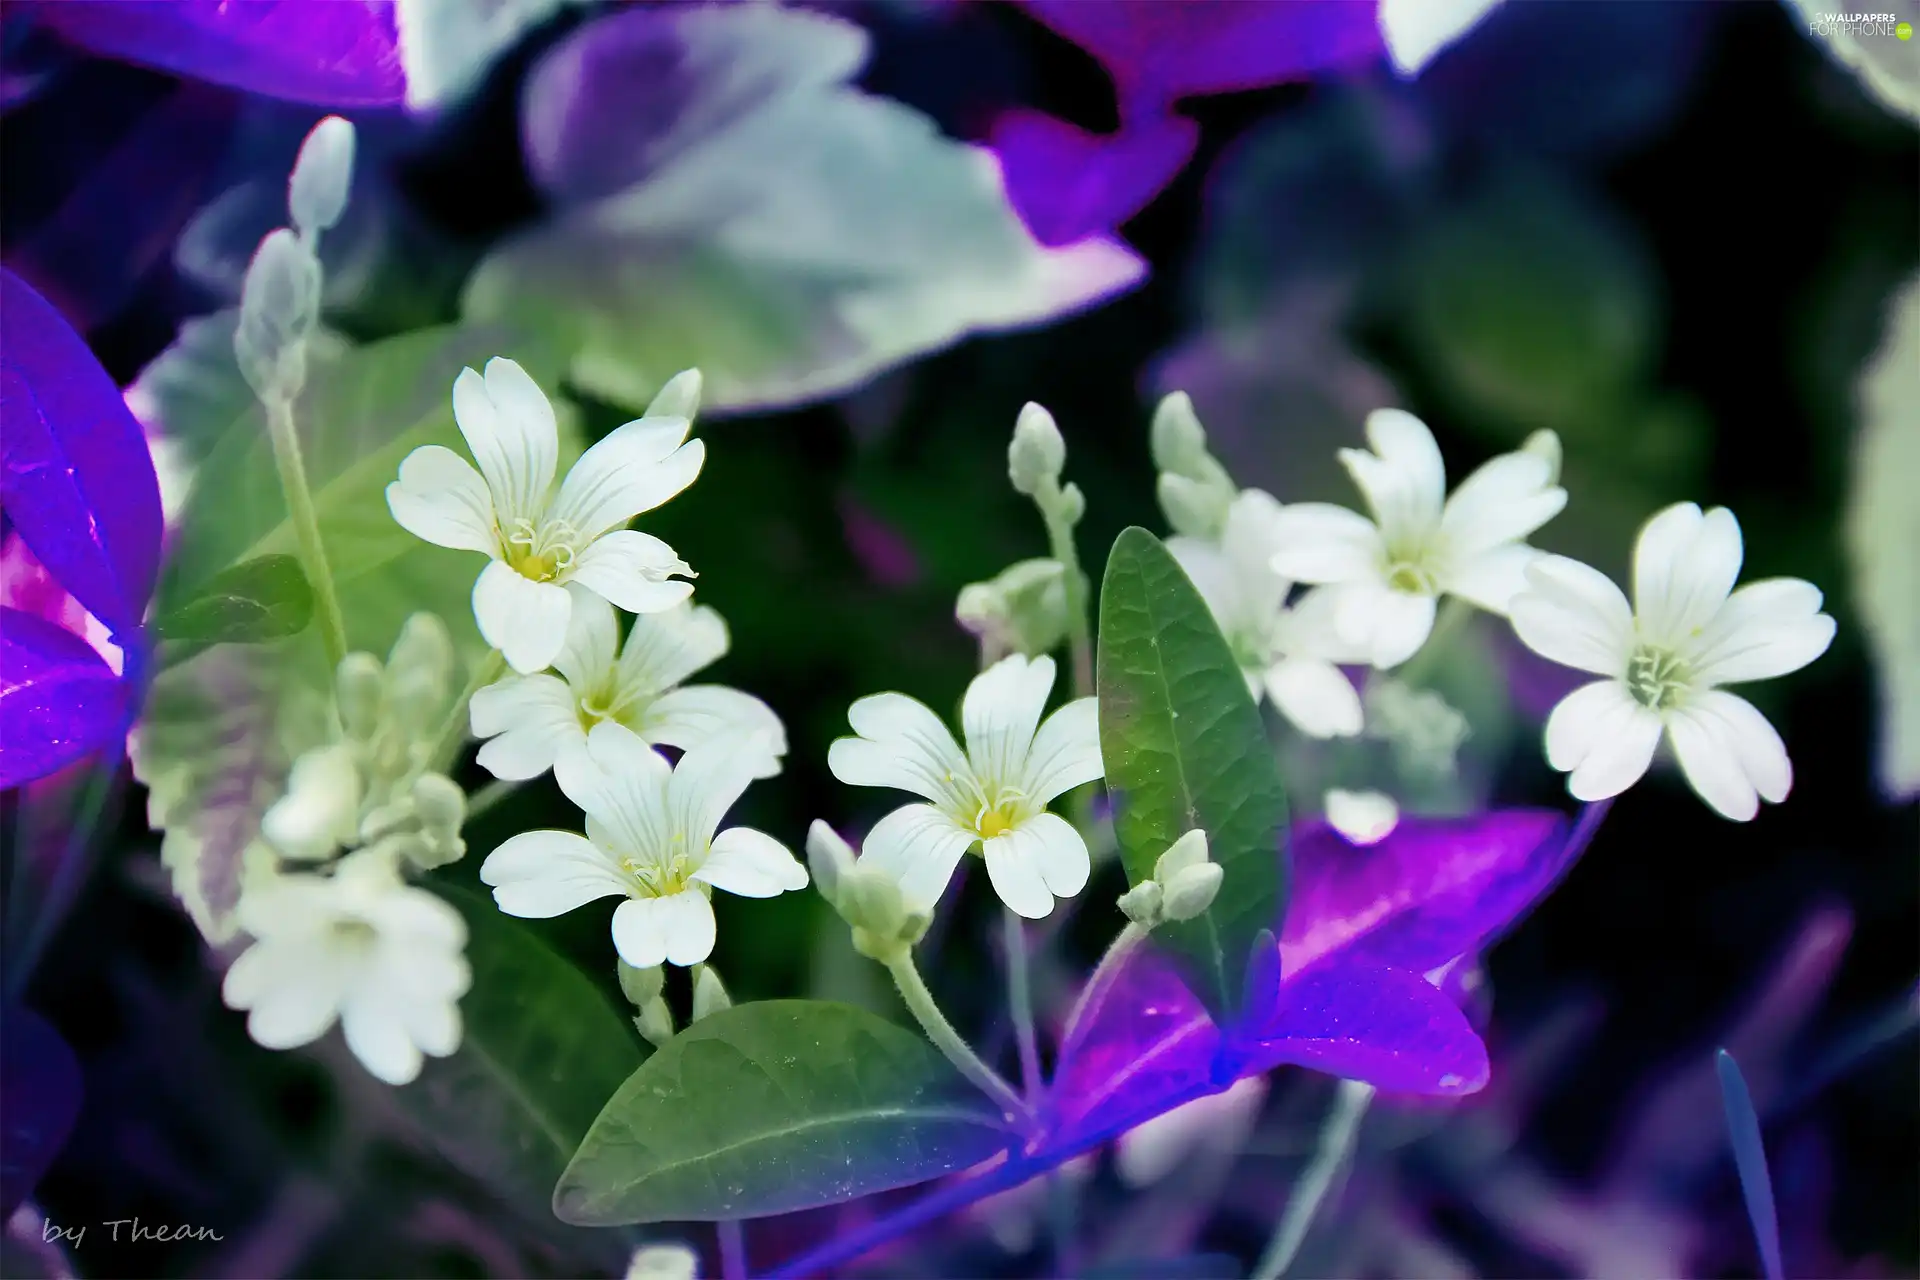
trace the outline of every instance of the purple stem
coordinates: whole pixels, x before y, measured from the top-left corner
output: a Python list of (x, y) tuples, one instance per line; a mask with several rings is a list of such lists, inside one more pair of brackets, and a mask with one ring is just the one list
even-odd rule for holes
[(748, 1280), (749, 1275), (743, 1223), (739, 1220), (720, 1220), (716, 1225), (723, 1280)]

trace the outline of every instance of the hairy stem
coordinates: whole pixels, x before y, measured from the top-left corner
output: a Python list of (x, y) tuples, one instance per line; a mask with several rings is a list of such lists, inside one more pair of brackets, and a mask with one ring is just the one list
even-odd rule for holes
[(938, 1007), (914, 963), (910, 952), (904, 950), (886, 964), (904, 1001), (933, 1043), (967, 1078), (984, 1092), (1024, 1129), (1032, 1125), (1032, 1111), (1013, 1088), (979, 1058)]
[(1030, 1104), (1038, 1098), (1041, 1090), (1041, 1077), (1031, 984), (1029, 957), (1023, 919), (1009, 908), (1004, 908), (1003, 915), (1008, 989), (1021, 1069), (1023, 1091)]
[(1278, 1227), (1253, 1271), (1251, 1280), (1279, 1280), (1295, 1257), (1320, 1206), (1340, 1169), (1344, 1166), (1354, 1146), (1359, 1126), (1376, 1092), (1372, 1086), (1359, 1082), (1341, 1080), (1331, 1109), (1321, 1131), (1318, 1150), (1287, 1206)]
[(1147, 935), (1147, 931), (1130, 920), (1112, 941), (1083, 986), (1065, 1024), (1067, 1037), (1071, 1037), (1099, 990), (1112, 980), (1113, 975), (1127, 956)]
[(435, 744), (428, 758), (428, 768), (444, 771), (450, 768), (460, 747), (467, 740), (469, 729), (468, 706), (475, 693), (495, 681), (505, 669), (504, 656), (495, 649), (484, 659), (474, 665), (467, 682), (454, 701), (434, 740)]
[(1064, 584), (1067, 598), (1069, 635), (1075, 698), (1091, 696), (1095, 693), (1095, 678), (1087, 580), (1081, 568), (1073, 535), (1073, 527), (1063, 516), (1058, 488), (1054, 487), (1036, 501), (1045, 523), (1052, 557), (1064, 567)]
[(291, 401), (283, 396), (263, 401), (281, 485), (296, 538), (301, 563), (311, 585), (318, 608), (321, 631), (330, 670), (337, 669), (348, 652), (342, 611), (321, 536), (296, 432)]

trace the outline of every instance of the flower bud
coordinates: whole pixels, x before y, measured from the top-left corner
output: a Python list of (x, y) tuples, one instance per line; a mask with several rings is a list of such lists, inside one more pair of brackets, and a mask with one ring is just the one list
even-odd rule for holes
[(1129, 921), (1145, 929), (1152, 929), (1164, 920), (1164, 895), (1162, 887), (1156, 880), (1148, 879), (1133, 887), (1118, 899), (1119, 908)]
[(624, 995), (637, 1008), (642, 1008), (650, 1001), (661, 995), (664, 983), (664, 970), (658, 966), (643, 969), (632, 966), (620, 958), (617, 962), (617, 977)]
[(1541, 429), (1530, 434), (1521, 447), (1521, 452), (1543, 458), (1548, 464), (1548, 485), (1558, 485), (1563, 459), (1562, 445), (1557, 433), (1550, 429)]
[(854, 850), (822, 820), (815, 820), (809, 828), (806, 841), (807, 860), (813, 882), (828, 902), (844, 915), (841, 905), (841, 888), (844, 880), (853, 873), (855, 866)]
[(446, 776), (436, 773), (427, 773), (415, 780), (412, 790), (412, 799), (422, 825), (431, 829), (442, 831), (458, 831), (464, 822), (466, 813), (466, 798), (462, 789)]
[(446, 707), (455, 660), (451, 637), (444, 622), (432, 613), (411, 614), (391, 650), (386, 669), (391, 713), (411, 738), (430, 736)]
[(1204, 430), (1198, 419), (1187, 392), (1177, 391), (1164, 396), (1156, 408), (1150, 430), (1151, 453), (1158, 471), (1179, 474), (1190, 474), (1200, 466), (1202, 460), (1209, 458)]
[(1066, 453), (1064, 441), (1051, 415), (1038, 404), (1028, 403), (1019, 415), (1008, 451), (1010, 481), (1015, 491), (1028, 496), (1037, 496), (1057, 483), (1065, 462)]
[(298, 396), (307, 377), (305, 345), (318, 320), (322, 270), (308, 247), (290, 230), (282, 228), (270, 233), (260, 244), (244, 278), (239, 316), (234, 335), (235, 357), (246, 382), (262, 402), (290, 402)]
[(363, 787), (352, 750), (342, 743), (304, 753), (293, 764), (285, 794), (266, 811), (261, 822), (261, 835), (284, 857), (303, 860), (323, 860), (357, 836)]
[(335, 697), (342, 725), (350, 736), (363, 741), (372, 737), (379, 727), (384, 708), (385, 694), (384, 668), (372, 653), (357, 652), (346, 655), (336, 672)]
[(1397, 804), (1390, 796), (1378, 791), (1350, 791), (1336, 788), (1327, 790), (1323, 799), (1327, 822), (1353, 845), (1370, 846), (1386, 838), (1398, 826), (1399, 812)]
[(882, 937), (891, 937), (898, 932), (908, 913), (898, 883), (891, 875), (872, 867), (857, 864), (841, 881), (842, 912), (849, 923)]
[(639, 1015), (634, 1018), (634, 1023), (640, 1034), (657, 1048), (663, 1045), (673, 1037), (675, 1030), (671, 1011), (661, 997), (655, 996), (640, 1007)]
[(1060, 491), (1057, 506), (1057, 512), (1061, 520), (1069, 526), (1077, 525), (1085, 513), (1085, 496), (1076, 483), (1068, 482)]
[(1192, 920), (1207, 911), (1217, 895), (1224, 876), (1223, 869), (1217, 864), (1208, 862), (1183, 867), (1166, 882), (1164, 894), (1164, 910), (1167, 919), (1174, 921)]
[(703, 376), (698, 369), (688, 369), (676, 375), (666, 383), (649, 404), (644, 414), (644, 418), (683, 418), (691, 423), (697, 416), (703, 392)]
[(1225, 474), (1203, 480), (1184, 475), (1163, 472), (1156, 481), (1156, 496), (1169, 525), (1176, 534), (1213, 541), (1221, 537), (1236, 493)]
[(313, 127), (301, 149), (289, 182), (289, 207), (294, 227), (309, 240), (337, 224), (348, 200), (355, 156), (355, 132), (353, 124), (338, 116), (329, 116)]
[(715, 969), (709, 964), (698, 965), (693, 985), (692, 1006), (692, 1021), (696, 1022), (712, 1014), (731, 1007), (732, 1001)]
[(1208, 863), (1209, 847), (1204, 829), (1193, 828), (1183, 834), (1156, 860), (1154, 878), (1164, 886), (1170, 886), (1173, 879), (1183, 870)]
[(955, 614), (961, 626), (1001, 654), (1018, 652), (1032, 657), (1050, 652), (1065, 640), (1068, 630), (1069, 610), (1063, 565), (1047, 557), (1020, 561), (987, 582), (967, 585), (957, 598)]

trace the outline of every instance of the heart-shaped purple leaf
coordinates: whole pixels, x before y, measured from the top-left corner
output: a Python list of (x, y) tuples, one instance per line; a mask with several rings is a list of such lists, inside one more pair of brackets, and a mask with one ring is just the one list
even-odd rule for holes
[(0, 610), (0, 791), (46, 776), (111, 741), (126, 729), (127, 687), (88, 644), (71, 633), (31, 614), (6, 607)]

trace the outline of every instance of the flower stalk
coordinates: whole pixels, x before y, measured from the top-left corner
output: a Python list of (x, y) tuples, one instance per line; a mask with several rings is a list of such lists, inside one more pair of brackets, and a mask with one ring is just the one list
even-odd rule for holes
[(1292, 1263), (1323, 1200), (1354, 1147), (1360, 1125), (1376, 1092), (1372, 1086), (1356, 1081), (1342, 1080), (1337, 1089), (1334, 1104), (1322, 1128), (1318, 1149), (1267, 1247), (1252, 1272), (1252, 1280), (1278, 1280)]
[(961, 1073), (984, 1092), (1024, 1129), (1032, 1128), (1034, 1114), (1026, 1101), (979, 1057), (960, 1035), (938, 1006), (917, 968), (909, 951), (903, 948), (886, 960), (887, 967), (904, 1001), (930, 1039)]
[(297, 542), (300, 559), (313, 591), (319, 615), (322, 638), (330, 670), (337, 668), (348, 652), (342, 609), (326, 554), (294, 424), (291, 399), (277, 395), (263, 401), (278, 473)]

